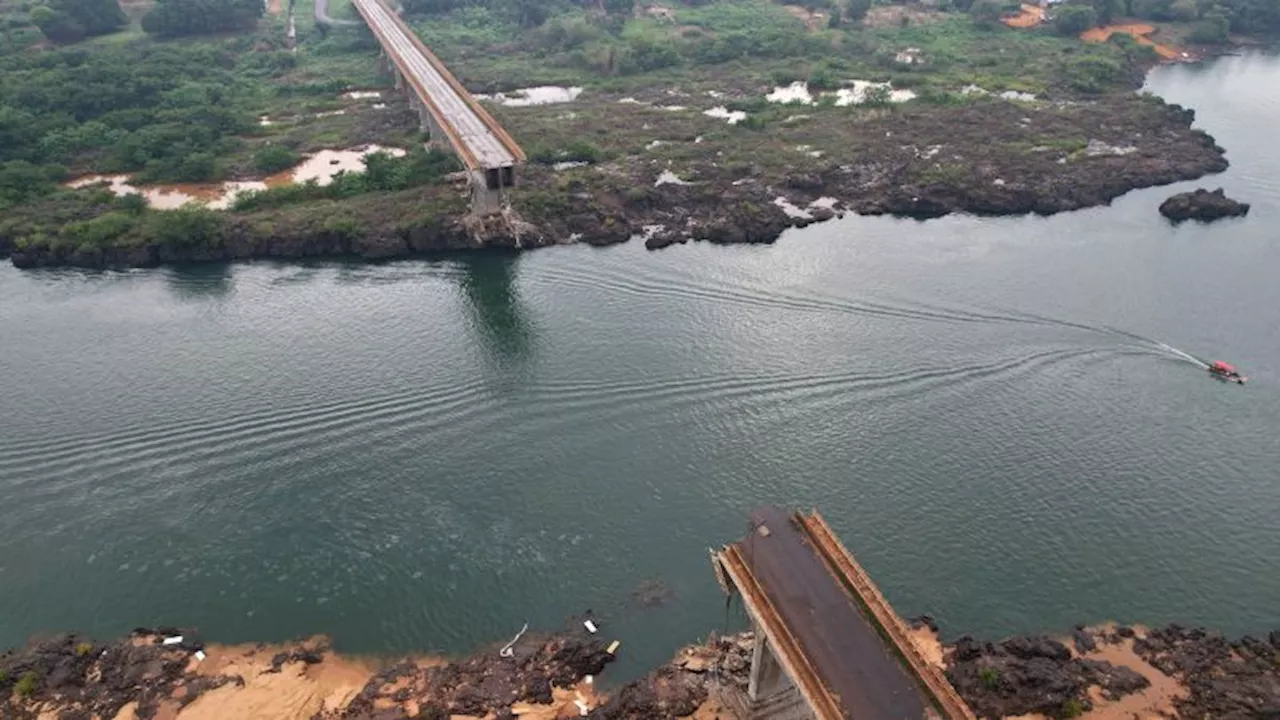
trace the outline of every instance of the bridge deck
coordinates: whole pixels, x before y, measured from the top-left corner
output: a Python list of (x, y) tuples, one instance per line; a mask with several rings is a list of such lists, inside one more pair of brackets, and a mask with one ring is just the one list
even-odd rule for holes
[(951, 720), (974, 720), (974, 716), (936, 668), (928, 665), (908, 638), (903, 623), (818, 515), (791, 514), (772, 507), (752, 513), (753, 533), (716, 554), (717, 560), (741, 595), (758, 627), (767, 635), (770, 647), (819, 720), (916, 720), (941, 717)]
[(411, 31), (405, 23), (380, 0), (354, 0), (356, 6), (385, 50), (446, 133), (466, 165), (471, 169), (489, 169), (513, 166), (524, 159), (523, 154), (510, 138), (459, 84)]

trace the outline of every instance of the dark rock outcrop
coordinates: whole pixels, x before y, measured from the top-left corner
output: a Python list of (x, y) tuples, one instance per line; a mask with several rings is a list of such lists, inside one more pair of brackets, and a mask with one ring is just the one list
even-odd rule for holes
[(1171, 625), (1150, 631), (1146, 638), (1135, 641), (1134, 649), (1144, 659), (1163, 672), (1174, 677), (1189, 689), (1188, 697), (1174, 701), (1181, 716), (1200, 718), (1280, 718), (1280, 645), (1275, 644), (1277, 633), (1272, 632), (1269, 643), (1247, 637), (1233, 643), (1214, 633)]
[(721, 683), (745, 693), (749, 682), (749, 669), (754, 640), (750, 632), (737, 635), (711, 638), (705, 644), (686, 648), (672, 661), (644, 677), (627, 684), (588, 716), (594, 720), (672, 720), (692, 714), (708, 697), (712, 683)]
[(967, 636), (956, 641), (946, 676), (979, 717), (999, 717), (1037, 713), (1057, 717), (1070, 716), (1093, 706), (1087, 691), (1091, 685), (1101, 686), (1105, 696), (1113, 699), (1142, 689), (1150, 685), (1145, 678), (1128, 668), (1116, 667), (1106, 662), (1073, 657), (1066, 645), (1044, 636), (1014, 637), (997, 644), (977, 641)]
[(1174, 222), (1181, 222), (1192, 219), (1208, 222), (1227, 217), (1244, 216), (1249, 212), (1250, 205), (1227, 197), (1221, 187), (1211, 192), (1204, 189), (1198, 189), (1192, 192), (1182, 193), (1169, 197), (1159, 207), (1159, 212)]
[[(184, 672), (192, 653), (199, 649), (199, 643), (188, 639), (180, 644), (161, 645), (160, 637), (171, 635), (190, 635), (175, 628), (163, 628), (164, 632), (138, 628), (129, 637), (104, 645), (70, 633), (34, 643), (0, 655), (0, 717), (26, 717), (23, 703), (55, 702), (61, 708), (59, 717), (114, 717), (127, 703), (138, 702), (138, 717), (151, 717), (162, 700), (171, 699), (175, 687), (184, 683)], [(226, 681), (207, 677), (204, 682), (196, 685), (189, 682), (182, 703), (190, 702), (200, 693)]]
[(606, 649), (603, 641), (578, 630), (567, 634), (541, 638), (525, 636), (511, 648), (511, 657), (504, 657), (494, 648), (476, 653), (465, 659), (439, 667), (422, 668), (412, 663), (401, 663), (374, 676), (355, 699), (342, 712), (340, 717), (365, 719), (385, 716), (384, 706), (412, 701), (426, 717), (460, 715), (483, 717), (491, 713), (499, 717), (509, 716), (512, 705), (519, 702), (551, 703), (553, 687), (572, 687), (586, 676), (600, 673), (614, 658)]

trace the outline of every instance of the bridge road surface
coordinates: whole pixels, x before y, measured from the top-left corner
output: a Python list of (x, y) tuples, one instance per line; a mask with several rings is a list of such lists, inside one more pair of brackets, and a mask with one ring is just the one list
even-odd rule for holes
[(468, 152), (479, 168), (489, 169), (512, 166), (520, 162), (507, 146), (476, 113), (472, 106), (438, 70), (422, 52), (407, 26), (379, 0), (354, 0), (357, 7), (389, 54), (400, 61), (395, 64), (408, 74), (411, 88), (420, 88), (429, 96), (424, 99), (428, 107), (439, 112), (441, 125), (452, 129), (466, 148), (457, 148), (466, 165)]
[(736, 544), (767, 597), (810, 661), (821, 681), (838, 699), (845, 718), (863, 720), (921, 720), (929, 707), (921, 689), (879, 635), (875, 626), (829, 572), (817, 549), (806, 542), (787, 512), (772, 507), (752, 512), (753, 528), (763, 523), (769, 529), (766, 537), (754, 532)]

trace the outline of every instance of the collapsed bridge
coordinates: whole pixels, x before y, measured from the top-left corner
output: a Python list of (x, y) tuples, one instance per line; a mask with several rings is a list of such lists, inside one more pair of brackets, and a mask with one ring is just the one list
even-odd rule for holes
[(754, 628), (756, 638), (747, 697), (722, 697), (742, 720), (922, 720), (975, 720), (975, 716), (937, 667), (929, 662), (911, 640), (908, 629), (858, 563), (816, 512), (805, 514), (764, 507), (751, 515), (751, 531), (745, 538), (711, 553), (717, 576), (726, 592), (740, 595)]
[(395, 74), (396, 88), (406, 90), (418, 114), (423, 130), (428, 131), (433, 142), (445, 144), (454, 151), (466, 169), (471, 190), (471, 208), (473, 213), (484, 215), (498, 212), (502, 209), (506, 189), (516, 185), (519, 168), (526, 159), (524, 152), (501, 126), (460, 83), (440, 60), (425, 45), (400, 17), (381, 0), (354, 0), (354, 4), (381, 45), (389, 69)]

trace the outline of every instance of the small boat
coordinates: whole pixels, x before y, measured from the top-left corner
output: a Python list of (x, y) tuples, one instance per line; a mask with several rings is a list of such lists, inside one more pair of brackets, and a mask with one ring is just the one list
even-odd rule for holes
[(1210, 374), (1215, 377), (1226, 382), (1231, 382), (1243, 385), (1248, 379), (1243, 377), (1234, 366), (1222, 361), (1215, 361), (1209, 365), (1208, 369)]

